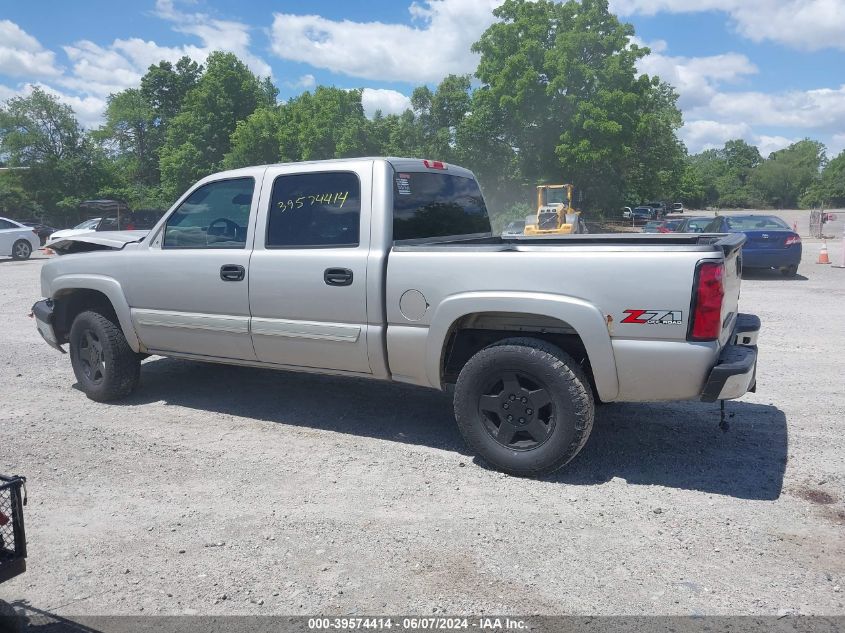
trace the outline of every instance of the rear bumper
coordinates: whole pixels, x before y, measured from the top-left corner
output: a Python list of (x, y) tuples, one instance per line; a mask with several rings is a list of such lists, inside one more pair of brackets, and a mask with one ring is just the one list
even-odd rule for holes
[(37, 329), (47, 344), (61, 352), (66, 353), (59, 343), (53, 325), (53, 319), (54, 305), (51, 299), (47, 299), (36, 302), (32, 308), (32, 314), (35, 319)]
[(796, 265), (800, 263), (802, 255), (802, 247), (800, 243), (789, 247), (774, 249), (744, 249), (742, 255), (744, 268), (775, 268)]
[(738, 398), (748, 392), (756, 389), (757, 340), (761, 324), (757, 315), (739, 314), (737, 320), (731, 342), (723, 348), (717, 363), (711, 370), (701, 395), (701, 400), (707, 402)]

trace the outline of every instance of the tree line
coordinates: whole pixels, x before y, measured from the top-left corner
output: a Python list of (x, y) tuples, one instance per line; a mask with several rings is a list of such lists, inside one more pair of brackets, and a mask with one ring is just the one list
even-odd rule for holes
[(77, 219), (79, 201), (92, 198), (119, 198), (134, 208), (167, 208), (193, 181), (218, 170), (257, 164), (374, 155), (427, 157), (464, 165), (476, 172), (498, 225), (531, 212), (532, 188), (541, 182), (574, 182), (582, 193), (583, 208), (612, 217), (623, 206), (651, 200), (681, 201), (690, 206), (795, 206), (845, 201), (845, 153), (827, 163), (824, 145), (807, 139), (763, 159), (757, 149), (740, 140), (728, 142), (724, 148), (690, 156), (677, 134), (683, 122), (674, 89), (659, 78), (640, 74), (635, 64), (650, 51), (631, 42), (634, 29), (609, 12), (607, 0), (540, 1), (508, 0), (494, 11), (496, 21), (471, 48), (480, 58), (474, 77), (449, 75), (433, 89), (423, 85), (412, 92), (410, 108), (400, 114), (365, 116), (361, 91), (322, 86), (281, 103), (272, 80), (256, 76), (233, 53), (213, 52), (202, 66), (188, 57), (151, 66), (136, 87), (110, 95), (102, 127), (83, 131), (71, 108), (37, 87), (26, 97), (11, 98), (0, 110), (0, 162), (13, 169), (0, 172), (0, 213), (35, 216), (62, 227)]

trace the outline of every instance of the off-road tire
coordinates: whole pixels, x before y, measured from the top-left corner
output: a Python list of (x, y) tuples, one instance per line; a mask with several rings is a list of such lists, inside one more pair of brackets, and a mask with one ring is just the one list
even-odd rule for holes
[[(459, 430), (471, 450), (496, 469), (512, 475), (530, 477), (540, 477), (556, 471), (572, 460), (586, 443), (593, 426), (595, 405), (590, 383), (585, 373), (574, 359), (555, 345), (534, 338), (512, 338), (502, 340), (477, 352), (461, 370), (454, 392), (454, 411)], [(528, 444), (526, 448), (516, 448), (495, 438), (492, 428), (497, 417), (500, 421), (499, 429), (504, 428), (505, 418), (482, 409), (488, 402), (500, 402), (515, 407), (499, 413), (525, 416), (533, 430), (541, 410), (531, 410), (531, 394), (542, 393), (540, 399), (548, 399), (551, 413), (545, 413), (547, 420), (540, 420), (548, 431), (546, 438), (533, 447), (534, 431), (529, 437), (528, 426), (518, 428), (513, 444)], [(516, 374), (519, 391), (507, 388), (513, 381), (499, 382), (497, 376)], [(532, 392), (531, 386), (542, 387)], [(507, 401), (511, 394), (517, 398)], [(513, 423), (524, 422), (521, 417)], [(529, 411), (534, 418), (526, 417)]]
[(32, 253), (32, 246), (29, 241), (22, 239), (16, 241), (13, 245), (11, 254), (13, 259), (18, 260), (28, 260)]
[[(140, 375), (140, 357), (132, 350), (119, 326), (102, 314), (92, 311), (86, 311), (81, 313), (74, 319), (69, 336), (71, 363), (80, 388), (90, 399), (100, 402), (112, 401), (129, 395), (137, 386)], [(87, 350), (98, 347), (100, 351), (98, 355), (101, 359), (101, 369), (96, 369)]]

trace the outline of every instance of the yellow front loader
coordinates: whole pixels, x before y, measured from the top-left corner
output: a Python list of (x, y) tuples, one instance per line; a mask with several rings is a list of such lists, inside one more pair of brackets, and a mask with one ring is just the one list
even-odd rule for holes
[(583, 223), (580, 218), (581, 211), (574, 208), (573, 201), (575, 186), (570, 184), (537, 185), (537, 213), (533, 223), (527, 223), (524, 230), (524, 235), (557, 235), (581, 233), (585, 232)]

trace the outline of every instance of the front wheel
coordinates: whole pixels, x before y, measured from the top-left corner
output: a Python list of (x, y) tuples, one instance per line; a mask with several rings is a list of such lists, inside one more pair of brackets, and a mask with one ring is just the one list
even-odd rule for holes
[(517, 476), (543, 476), (560, 468), (573, 459), (584, 445), (592, 429), (595, 407), (591, 387), (586, 376), (574, 359), (557, 347), (540, 340), (528, 338), (505, 339), (480, 351), (469, 360), (460, 373), (455, 389), (454, 408), (459, 430), (470, 448), (498, 470)]
[(137, 385), (140, 374), (140, 357), (131, 349), (121, 329), (113, 322), (101, 314), (93, 311), (81, 312), (74, 320), (69, 337), (71, 363), (80, 388), (90, 399), (100, 402), (115, 400), (129, 395)]
[(12, 249), (12, 257), (16, 260), (26, 260), (31, 256), (32, 250), (32, 245), (26, 240), (21, 239), (15, 242)]

